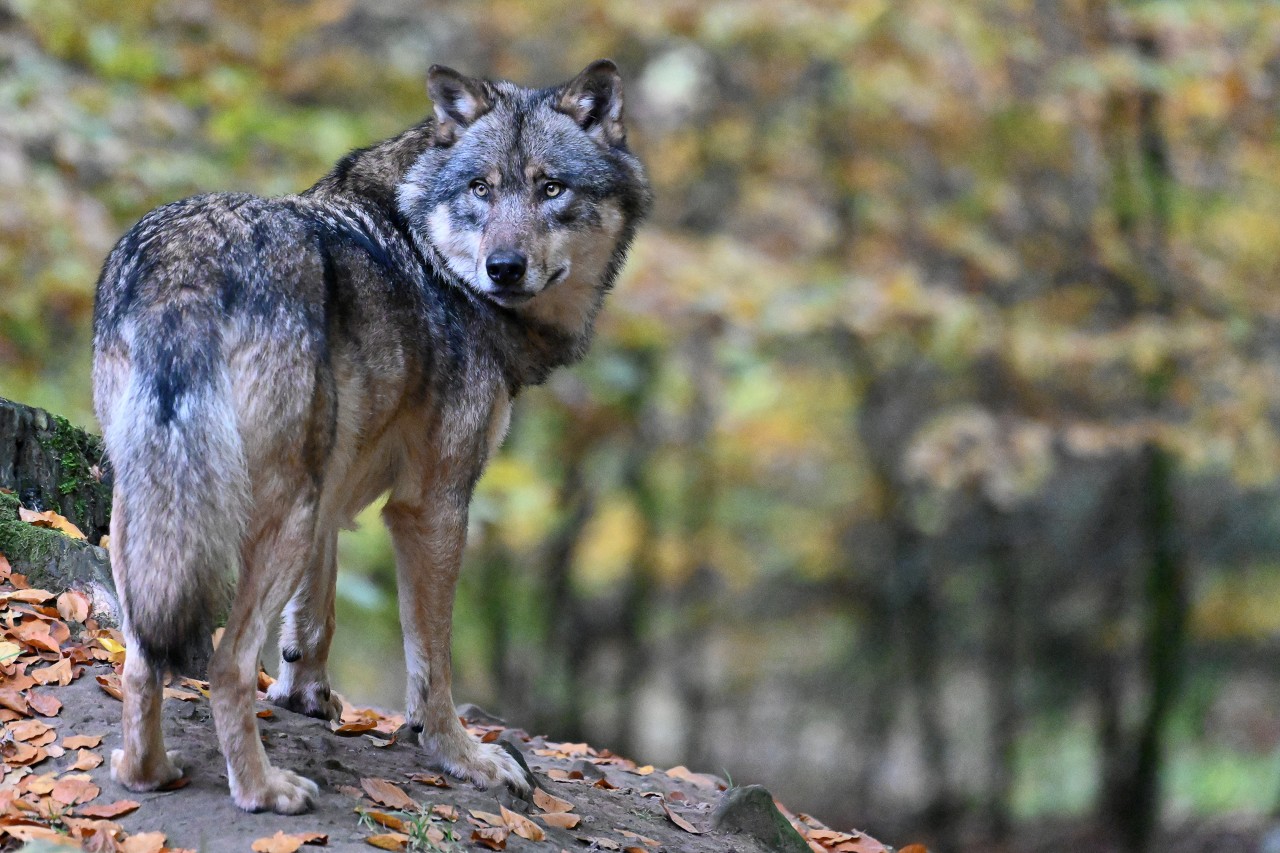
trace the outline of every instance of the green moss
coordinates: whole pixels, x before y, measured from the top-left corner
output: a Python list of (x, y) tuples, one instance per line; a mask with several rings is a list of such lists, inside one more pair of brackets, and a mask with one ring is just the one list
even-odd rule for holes
[(98, 484), (92, 475), (92, 467), (87, 458), (87, 453), (92, 451), (91, 442), (88, 436), (65, 419), (56, 415), (50, 415), (54, 427), (51, 433), (41, 439), (41, 446), (58, 460), (62, 473), (62, 478), (58, 486), (59, 494), (68, 495), (86, 488), (92, 488)]
[(0, 553), (16, 563), (37, 563), (45, 559), (53, 552), (55, 545), (64, 535), (52, 529), (36, 527), (19, 520), (18, 513), (19, 503), (15, 495), (0, 491)]

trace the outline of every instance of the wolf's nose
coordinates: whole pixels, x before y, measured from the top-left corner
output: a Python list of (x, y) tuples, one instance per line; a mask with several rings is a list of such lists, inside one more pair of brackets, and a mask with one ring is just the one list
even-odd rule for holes
[(525, 256), (517, 251), (496, 251), (486, 259), (486, 270), (488, 275), (493, 282), (501, 286), (510, 286), (519, 282), (524, 276), (527, 264)]

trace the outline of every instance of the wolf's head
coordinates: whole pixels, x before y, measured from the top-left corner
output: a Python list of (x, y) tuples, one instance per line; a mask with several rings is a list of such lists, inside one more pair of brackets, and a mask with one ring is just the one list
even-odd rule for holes
[(471, 79), (438, 65), (429, 70), (429, 91), (435, 106), (434, 145), (422, 154), (399, 188), (399, 206), (412, 227), (462, 284), (496, 304), (573, 333), (590, 322), (618, 270), (638, 222), (648, 210), (651, 195), (642, 166), (626, 146), (621, 83), (615, 64), (599, 59), (566, 85), (532, 91), (507, 82)]

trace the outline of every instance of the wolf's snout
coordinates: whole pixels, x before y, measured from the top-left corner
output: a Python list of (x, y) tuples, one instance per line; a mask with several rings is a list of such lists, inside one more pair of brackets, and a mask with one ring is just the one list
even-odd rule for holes
[(525, 274), (527, 263), (525, 256), (519, 252), (507, 250), (493, 252), (486, 260), (486, 270), (490, 279), (499, 286), (508, 287), (516, 284), (522, 280)]

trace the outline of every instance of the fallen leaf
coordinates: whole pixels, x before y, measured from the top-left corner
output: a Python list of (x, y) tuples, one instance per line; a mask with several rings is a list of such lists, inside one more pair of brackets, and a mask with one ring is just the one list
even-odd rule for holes
[(103, 763), (103, 757), (96, 753), (82, 749), (77, 752), (76, 760), (68, 769), (72, 770), (85, 771), (91, 770), (99, 766)]
[(32, 719), (28, 719), (13, 723), (8, 728), (8, 734), (13, 740), (22, 741), (31, 741), (53, 730), (51, 726), (40, 721)]
[(129, 800), (121, 800), (113, 803), (83, 806), (76, 809), (77, 813), (84, 817), (110, 819), (127, 815), (139, 808), (140, 802)]
[(414, 773), (409, 776), (410, 781), (416, 782), (426, 785), (444, 788), (451, 787), (448, 781), (442, 774), (428, 773)]
[(5, 665), (9, 663), (23, 652), (23, 648), (14, 642), (4, 641), (0, 643), (0, 665)]
[(42, 604), (54, 598), (55, 594), (51, 592), (41, 589), (26, 588), (17, 590), (12, 592), (4, 593), (3, 597), (9, 600), (32, 604)]
[(646, 765), (638, 767), (628, 768), (625, 771), (641, 776), (646, 776), (655, 772), (655, 767), (652, 765)]
[(572, 829), (579, 825), (581, 821), (581, 817), (577, 814), (566, 812), (557, 812), (534, 815), (540, 820), (547, 825), (564, 829)]
[(109, 637), (101, 637), (96, 640), (104, 649), (113, 654), (125, 653), (125, 647), (120, 643)]
[(162, 690), (164, 699), (173, 699), (181, 701), (198, 701), (202, 698), (200, 694), (179, 688), (166, 687)]
[(687, 820), (673, 811), (665, 800), (662, 803), (663, 810), (671, 821), (680, 828), (692, 834), (702, 834), (703, 831), (696, 828)]
[(161, 832), (150, 832), (130, 835), (123, 841), (120, 848), (123, 853), (159, 853), (164, 848), (165, 834)]
[(31, 676), (38, 684), (45, 685), (56, 683), (62, 686), (70, 685), (72, 678), (72, 671), (70, 659), (63, 658), (53, 665), (31, 671)]
[(73, 538), (80, 539), (85, 539), (84, 534), (68, 519), (52, 510), (37, 512), (19, 506), (19, 520), (35, 526), (56, 529)]
[(20, 841), (26, 842), (35, 841), (46, 841), (60, 846), (81, 847), (78, 842), (64, 834), (43, 826), (27, 825), (6, 825), (3, 830), (10, 836)]
[(264, 709), (256, 712), (256, 717), (262, 719), (273, 719), (275, 716), (274, 712), (270, 709)]
[(28, 704), (26, 699), (19, 690), (12, 688), (0, 688), (0, 706), (10, 709), (24, 715), (28, 713)]
[(523, 838), (533, 841), (542, 841), (545, 837), (545, 831), (530, 819), (505, 807), (500, 805), (500, 812), (506, 826)]
[(327, 844), (328, 836), (322, 833), (287, 834), (278, 830), (274, 835), (257, 839), (252, 843), (251, 848), (255, 853), (295, 853), (303, 844), (322, 845)]
[(42, 716), (54, 716), (58, 714), (62, 706), (61, 700), (47, 693), (28, 690), (26, 697), (30, 707)]
[(899, 853), (928, 853), (926, 846), (922, 844), (909, 844), (899, 849)]
[(543, 812), (550, 813), (559, 813), (572, 811), (575, 807), (573, 803), (550, 794), (540, 788), (535, 788), (533, 792), (533, 801)]
[(370, 778), (362, 778), (361, 785), (367, 795), (375, 802), (393, 809), (402, 810), (417, 810), (420, 805), (398, 786), (386, 779)]
[(56, 605), (58, 613), (64, 620), (77, 623), (82, 623), (87, 619), (90, 612), (90, 599), (78, 590), (68, 590), (57, 597)]
[(501, 850), (505, 849), (509, 832), (506, 828), (496, 826), (476, 829), (472, 833), (470, 839), (471, 841), (493, 850)]
[(71, 735), (62, 740), (61, 745), (67, 749), (91, 749), (100, 746), (103, 736), (101, 735)]
[(110, 675), (100, 675), (96, 677), (96, 681), (107, 694), (118, 700), (123, 700), (123, 696), (120, 681), (118, 676)]
[(397, 851), (402, 851), (406, 849), (409, 839), (408, 835), (393, 832), (370, 836), (365, 839), (366, 843), (384, 850)]
[(695, 773), (688, 770), (684, 765), (679, 765), (666, 771), (667, 776), (674, 779), (686, 781), (695, 786), (715, 789), (720, 787), (719, 781), (707, 774)]
[(660, 846), (660, 842), (656, 840), (625, 829), (619, 829), (618, 832), (624, 836), (638, 841), (647, 846), (656, 847)]
[(95, 799), (100, 793), (100, 789), (86, 776), (75, 775), (77, 776), (65, 776), (56, 783), (50, 793), (52, 799), (65, 805), (71, 805)]
[(460, 814), (456, 806), (449, 804), (436, 804), (431, 807), (431, 814), (442, 819), (452, 822), (456, 822), (460, 818)]
[(396, 816), (376, 811), (368, 811), (357, 808), (357, 812), (375, 823), (386, 828), (397, 831), (403, 831), (405, 828), (405, 822)]
[(330, 724), (331, 731), (335, 734), (342, 736), (349, 736), (359, 734), (370, 731), (376, 728), (376, 722), (368, 720), (363, 720), (351, 723), (346, 723), (338, 725)]

